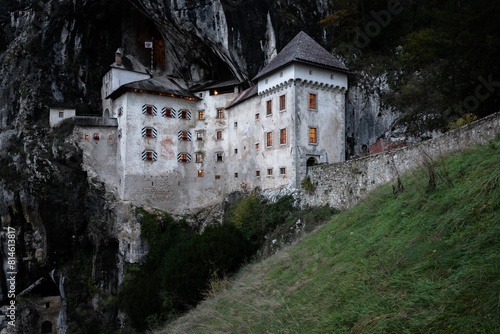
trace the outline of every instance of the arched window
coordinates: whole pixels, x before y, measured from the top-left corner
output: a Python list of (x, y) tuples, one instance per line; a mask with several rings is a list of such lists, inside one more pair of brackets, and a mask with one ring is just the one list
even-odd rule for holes
[(52, 323), (49, 321), (44, 321), (41, 325), (41, 333), (44, 334), (52, 334)]

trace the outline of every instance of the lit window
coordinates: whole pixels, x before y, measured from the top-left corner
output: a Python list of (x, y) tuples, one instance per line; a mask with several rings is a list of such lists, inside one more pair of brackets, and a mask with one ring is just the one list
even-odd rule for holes
[(187, 153), (180, 153), (179, 161), (182, 162), (188, 162), (188, 157)]
[(285, 145), (287, 142), (287, 132), (286, 128), (284, 129), (280, 129), (280, 145)]
[(219, 129), (216, 133), (216, 139), (218, 140), (222, 140), (222, 131), (220, 130)]
[(219, 152), (220, 153), (216, 153), (216, 161), (218, 162), (222, 162), (223, 160), (223, 153)]
[(255, 148), (257, 151), (260, 147), (260, 143), (255, 143)]
[(313, 144), (317, 144), (317, 128), (311, 127), (309, 129), (309, 143)]
[(215, 179), (218, 180), (222, 177), (219, 175), (215, 175)]
[(64, 118), (64, 112), (59, 112), (59, 118)]
[(285, 175), (286, 173), (286, 168), (285, 167), (281, 167), (280, 170), (280, 175)]
[(267, 175), (269, 176), (273, 175), (273, 169), (272, 168), (268, 168), (267, 171)]
[(217, 109), (217, 118), (220, 119), (224, 118), (224, 110), (222, 109)]
[(286, 108), (286, 97), (285, 95), (281, 95), (279, 98), (279, 109), (280, 111), (284, 111)]
[(271, 132), (267, 132), (266, 135), (266, 147), (272, 147), (273, 145), (273, 133)]
[(267, 100), (266, 103), (266, 116), (272, 115), (272, 100)]
[(256, 170), (256, 177), (260, 177), (261, 173), (260, 175), (260, 170)]
[(197, 136), (197, 140), (201, 141), (202, 139), (203, 141), (203, 133), (200, 131), (199, 130), (196, 134)]
[(317, 109), (317, 95), (315, 94), (309, 94), (309, 109)]
[(255, 119), (256, 121), (260, 119), (260, 113), (256, 113), (255, 115)]
[(99, 140), (100, 138), (100, 137), (99, 133), (94, 133), (93, 138), (95, 140)]
[(85, 136), (85, 140), (88, 140), (89, 139), (89, 135), (87, 133)]
[(199, 178), (200, 177), (203, 177), (204, 175), (204, 170), (198, 170), (197, 174)]
[(198, 119), (200, 120), (204, 120), (205, 118), (205, 112), (203, 111), (198, 111)]
[(195, 162), (198, 163), (202, 163), (203, 161), (203, 154), (201, 153), (196, 153), (195, 158)]

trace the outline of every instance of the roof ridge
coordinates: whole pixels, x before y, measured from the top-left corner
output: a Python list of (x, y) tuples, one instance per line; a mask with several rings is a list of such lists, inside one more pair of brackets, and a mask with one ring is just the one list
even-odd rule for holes
[(267, 74), (271, 73), (283, 67), (292, 62), (304, 62), (324, 67), (333, 68), (342, 71), (348, 71), (348, 68), (339, 60), (303, 31), (300, 31), (255, 77), (254, 76), (254, 81)]

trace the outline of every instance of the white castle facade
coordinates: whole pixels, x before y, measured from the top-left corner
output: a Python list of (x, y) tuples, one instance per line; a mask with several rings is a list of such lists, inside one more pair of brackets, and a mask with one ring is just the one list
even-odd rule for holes
[(189, 84), (179, 79), (166, 76), (153, 77), (131, 57), (124, 56), (118, 51), (116, 61), (104, 76), (102, 89), (103, 103), (103, 117), (99, 120), (77, 117), (75, 122), (78, 141), (84, 152), (84, 163), (90, 176), (100, 180), (123, 201), (139, 205), (146, 205), (176, 214), (192, 213), (202, 208), (221, 203), (231, 192), (251, 189), (292, 191), (299, 188), (307, 173), (307, 166), (318, 163), (333, 163), (343, 161), (345, 156), (345, 95), (347, 88), (347, 68), (302, 31), (254, 78), (256, 85), (241, 92), (241, 84), (235, 81), (205, 84)]

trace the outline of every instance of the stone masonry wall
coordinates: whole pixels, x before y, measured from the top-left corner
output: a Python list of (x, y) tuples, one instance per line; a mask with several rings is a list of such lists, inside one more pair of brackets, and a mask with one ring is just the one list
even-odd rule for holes
[(370, 191), (382, 184), (390, 182), (397, 185), (397, 177), (402, 174), (423, 164), (425, 158), (437, 159), (441, 156), (471, 147), (478, 144), (486, 144), (497, 137), (500, 133), (500, 113), (496, 113), (460, 128), (446, 133), (439, 137), (404, 148), (341, 163), (309, 167), (308, 174), (312, 183), (317, 187), (311, 194), (304, 193), (302, 197), (302, 204), (313, 206), (329, 205), (342, 210), (349, 208), (356, 204)]

